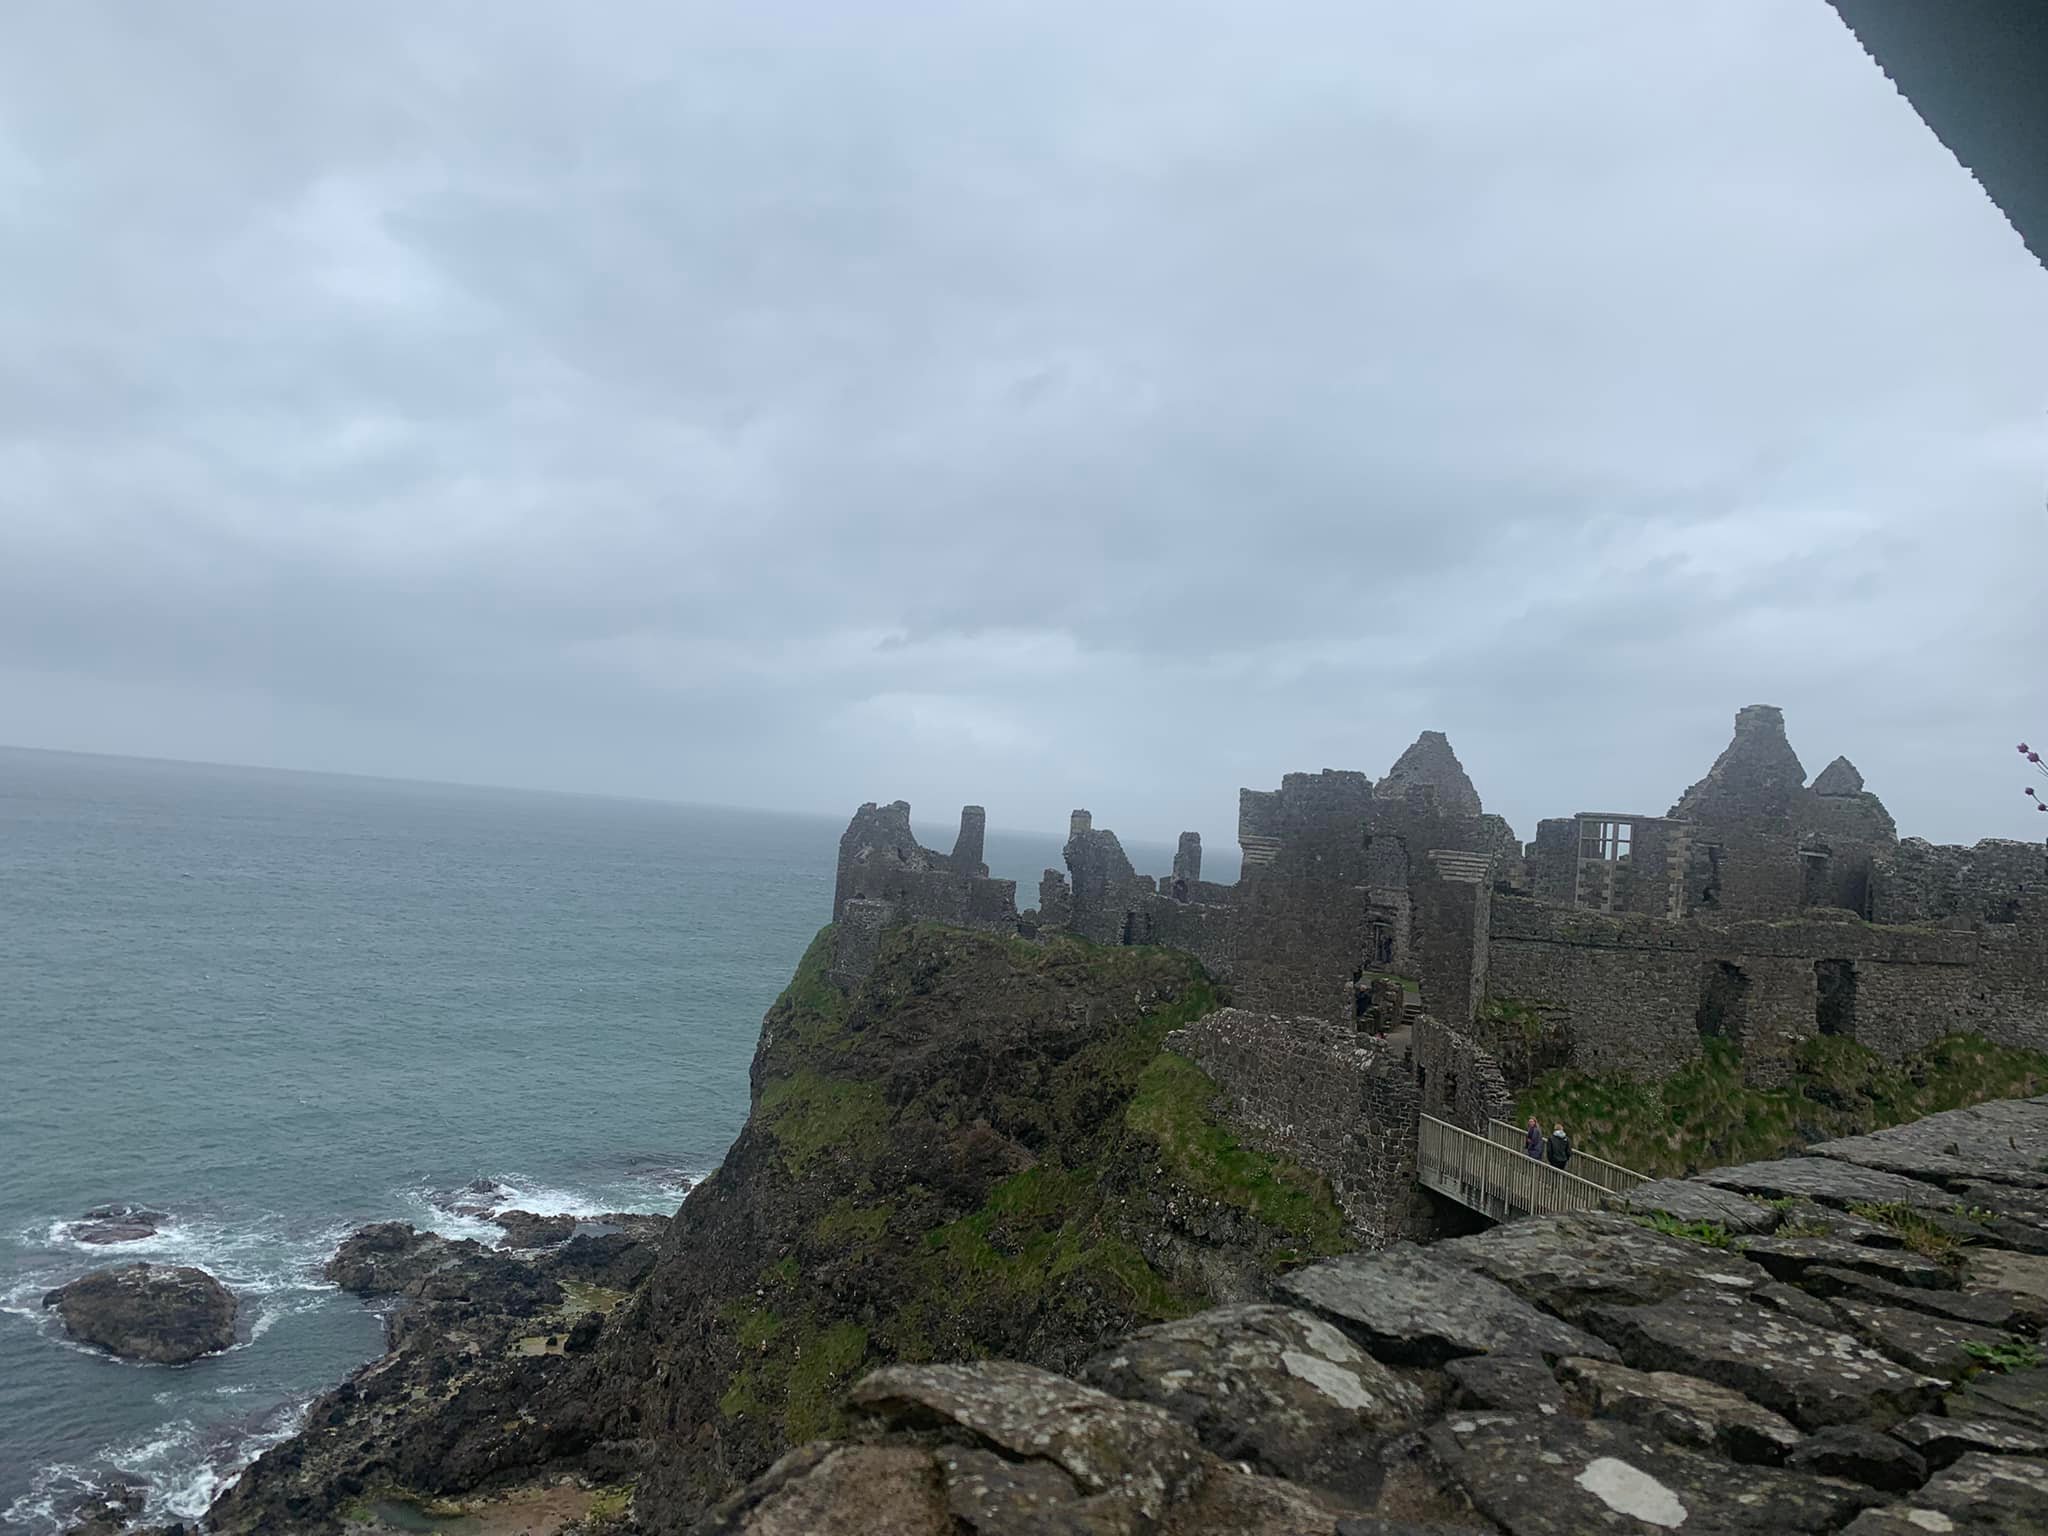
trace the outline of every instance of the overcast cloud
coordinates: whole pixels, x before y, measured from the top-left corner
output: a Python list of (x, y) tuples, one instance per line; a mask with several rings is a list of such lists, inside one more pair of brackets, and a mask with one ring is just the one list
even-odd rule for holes
[(1846, 751), (1911, 834), (2034, 836), (2011, 743), (2048, 727), (2041, 572), (2048, 459), (2048, 275), (1820, 0), (1674, 5), (1083, 3), (104, 5), (67, 0), (0, 13), (0, 742), (828, 810), (904, 796), (932, 821), (975, 799), (999, 826), (1057, 827), (1074, 804), (1132, 836), (1233, 836), (1236, 788), (1331, 765), (1381, 772), (1420, 729), (1447, 730), (1485, 797), (1519, 829), (1578, 808), (1664, 809), (1714, 757), (1744, 703), (1781, 703), (1809, 773)]

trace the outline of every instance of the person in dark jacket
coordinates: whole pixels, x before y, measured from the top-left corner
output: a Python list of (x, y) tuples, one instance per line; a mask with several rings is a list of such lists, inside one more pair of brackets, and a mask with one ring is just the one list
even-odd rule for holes
[(1546, 1142), (1537, 1118), (1532, 1115), (1529, 1119), (1526, 1127), (1524, 1147), (1526, 1155), (1530, 1158), (1540, 1161), (1544, 1159)]
[(1571, 1156), (1571, 1142), (1563, 1126), (1557, 1124), (1549, 1139), (1548, 1150), (1549, 1160), (1552, 1165), (1561, 1170), (1565, 1168)]

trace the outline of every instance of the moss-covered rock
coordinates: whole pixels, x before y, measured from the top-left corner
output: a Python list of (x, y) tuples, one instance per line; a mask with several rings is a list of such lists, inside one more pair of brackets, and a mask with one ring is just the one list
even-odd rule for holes
[(1179, 952), (1061, 940), (1039, 944), (925, 924), (890, 931), (870, 976), (850, 995), (829, 980), (830, 930), (821, 933), (766, 1018), (752, 1070), (753, 1114), (724, 1163), (687, 1201), (654, 1274), (606, 1333), (594, 1387), (611, 1430), (648, 1458), (635, 1518), (652, 1530), (672, 1529), (793, 1444), (840, 1429), (844, 1390), (862, 1370), (884, 1363), (1004, 1357), (1070, 1371), (1122, 1332), (1261, 1291), (1265, 1278), (1303, 1259), (1346, 1247), (1342, 1218), (1319, 1176), (1243, 1145), (1218, 1115), (1216, 1087), (1191, 1063), (1160, 1050), (1165, 1034), (1218, 1005), (1199, 964)]

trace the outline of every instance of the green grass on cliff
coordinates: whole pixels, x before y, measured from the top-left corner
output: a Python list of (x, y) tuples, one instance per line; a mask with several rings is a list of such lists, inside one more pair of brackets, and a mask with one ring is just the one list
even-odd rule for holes
[(1353, 1246), (1326, 1180), (1298, 1165), (1246, 1146), (1216, 1112), (1218, 1086), (1191, 1061), (1161, 1050), (1145, 1068), (1125, 1109), (1125, 1123), (1157, 1144), (1168, 1164), (1190, 1188), (1243, 1210), (1265, 1224), (1291, 1235), (1310, 1253), (1330, 1255)]
[(1708, 1041), (1705, 1055), (1659, 1084), (1566, 1071), (1548, 1073), (1520, 1095), (1517, 1117), (1535, 1114), (1543, 1124), (1565, 1123), (1580, 1149), (1651, 1175), (1676, 1175), (1783, 1155), (1817, 1141), (1882, 1129), (1946, 1109), (2048, 1091), (2048, 1053), (1998, 1046), (1973, 1035), (1954, 1034), (1895, 1064), (1845, 1037), (1817, 1037), (1797, 1050), (1789, 1082), (1771, 1089), (1745, 1087), (1740, 1059), (1727, 1041)]
[[(854, 998), (830, 982), (831, 929), (820, 932), (765, 1021), (753, 1121), (788, 1187), (774, 1198), (802, 1224), (761, 1256), (753, 1282), (718, 1309), (736, 1360), (718, 1403), (726, 1420), (774, 1427), (788, 1444), (843, 1428), (840, 1404), (853, 1379), (879, 1362), (1001, 1355), (1076, 1363), (1109, 1336), (1210, 1305), (1147, 1259), (1162, 1237), (1158, 1204), (1180, 1189), (1235, 1208), (1248, 1217), (1236, 1240), (1250, 1262), (1269, 1271), (1350, 1245), (1326, 1183), (1305, 1170), (1242, 1145), (1218, 1111), (1216, 1087), (1192, 1064), (1161, 1050), (1167, 1033), (1217, 1008), (1218, 998), (1193, 958), (1172, 951), (1058, 940), (1043, 945), (921, 924), (890, 932), (875, 973)], [(962, 1148), (993, 1147), (1023, 1166), (980, 1185), (979, 1206), (962, 1211), (957, 1171), (904, 1155), (913, 1135), (944, 1164)]]

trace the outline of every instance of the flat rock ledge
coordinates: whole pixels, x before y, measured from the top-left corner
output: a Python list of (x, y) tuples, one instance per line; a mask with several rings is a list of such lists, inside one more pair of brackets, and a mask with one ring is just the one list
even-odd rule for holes
[(42, 1305), (57, 1312), (68, 1335), (124, 1359), (177, 1366), (234, 1346), (237, 1298), (214, 1277), (201, 1269), (139, 1263), (95, 1271), (45, 1294)]
[(800, 1447), (703, 1519), (698, 1536), (1148, 1536), (1921, 1536), (1949, 1531), (2048, 1536), (2048, 1258), (2039, 1250), (2048, 1219), (2035, 1153), (2048, 1147), (2048, 1098), (1955, 1111), (1842, 1148), (1642, 1187), (1626, 1212), (1523, 1219), (1470, 1238), (1327, 1259), (1282, 1278), (1271, 1302), (1220, 1307), (1112, 1342), (1073, 1380), (1015, 1362), (885, 1367), (854, 1387), (850, 1436)]

